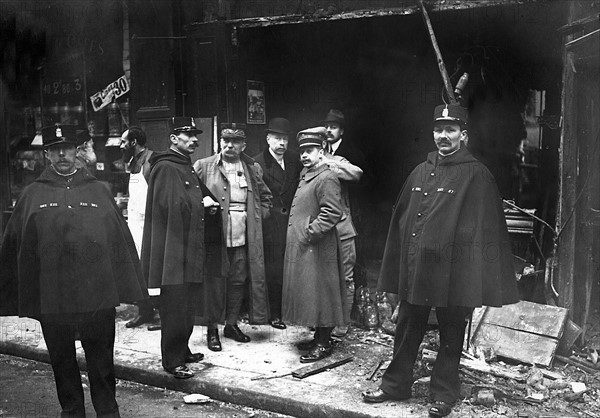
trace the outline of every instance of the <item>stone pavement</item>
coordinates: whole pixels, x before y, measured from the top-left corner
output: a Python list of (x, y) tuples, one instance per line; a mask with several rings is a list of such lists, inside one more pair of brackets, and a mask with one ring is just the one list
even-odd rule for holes
[[(148, 331), (145, 326), (133, 329), (126, 328), (125, 323), (134, 315), (135, 309), (132, 305), (121, 305), (117, 310), (115, 352), (115, 361), (117, 378), (188, 393), (200, 393), (215, 399), (299, 417), (427, 417), (428, 403), (418, 399), (407, 403), (393, 402), (373, 405), (362, 402), (361, 391), (376, 388), (379, 383), (380, 372), (373, 381), (367, 380), (381, 361), (391, 357), (391, 340), (384, 334), (354, 330), (335, 348), (334, 355), (353, 354), (353, 361), (335, 368), (303, 379), (287, 376), (261, 380), (250, 380), (255, 377), (285, 374), (306, 365), (299, 362), (300, 352), (294, 344), (311, 338), (312, 334), (307, 328), (290, 326), (285, 330), (278, 330), (271, 327), (240, 324), (240, 328), (253, 339), (245, 345), (223, 337), (221, 327), (220, 332), (223, 351), (214, 353), (206, 348), (206, 327), (195, 326), (190, 342), (191, 351), (205, 353), (205, 360), (188, 366), (196, 373), (192, 379), (179, 380), (164, 372), (161, 365), (160, 346), (160, 331)], [(0, 352), (45, 362), (49, 362), (40, 324), (33, 319), (13, 317), (0, 317)], [(85, 362), (81, 345), (77, 343), (78, 357), (82, 368)]]

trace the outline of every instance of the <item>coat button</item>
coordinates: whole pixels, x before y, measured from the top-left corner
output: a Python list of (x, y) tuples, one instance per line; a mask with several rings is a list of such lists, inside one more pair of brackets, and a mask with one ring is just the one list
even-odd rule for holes
[(70, 190), (70, 186), (67, 186), (66, 189)]
[(223, 202), (225, 199), (225, 197), (220, 198), (222, 199)]
[(226, 190), (227, 190), (227, 186), (224, 186), (223, 189)]
[(71, 205), (66, 206), (71, 209), (74, 207)]
[(417, 234), (413, 232), (411, 235), (414, 237), (416, 237)]
[(430, 176), (435, 176), (435, 174), (436, 173), (432, 172), (431, 171)]
[(289, 222), (288, 226), (292, 226), (291, 222), (290, 224)]
[(417, 213), (417, 216), (420, 217), (422, 216), (422, 213), (418, 212), (420, 213)]
[(424, 196), (428, 196), (428, 193), (426, 192), (423, 193)]
[(198, 185), (196, 185), (196, 188), (200, 188), (200, 186)]

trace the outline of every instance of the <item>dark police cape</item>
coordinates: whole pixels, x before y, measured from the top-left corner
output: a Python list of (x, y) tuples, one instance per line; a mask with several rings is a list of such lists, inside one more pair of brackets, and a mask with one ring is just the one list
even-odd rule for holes
[(379, 290), (398, 294), (401, 299), (413, 304), (439, 307), (454, 306), (476, 307), (481, 305), (496, 306), (513, 303), (519, 300), (511, 248), (500, 196), (494, 178), (484, 165), (472, 156), (466, 148), (461, 148), (454, 154), (440, 159), (438, 151), (428, 154), (427, 160), (416, 167), (405, 182), (394, 207), (383, 258), (379, 282)]
[(151, 168), (148, 186), (142, 247), (142, 268), (150, 289), (176, 285), (196, 284), (188, 289), (196, 293), (190, 297), (194, 302), (198, 321), (205, 325), (215, 322), (222, 322), (224, 318), (226, 283), (225, 279), (228, 266), (224, 241), (220, 207), (212, 216), (203, 206), (203, 196), (210, 196), (216, 201), (215, 197), (199, 178), (192, 167), (190, 158), (174, 151), (170, 150), (166, 152), (155, 152), (150, 159)]
[(37, 318), (62, 318), (116, 307), (122, 302), (133, 302), (147, 297), (146, 285), (143, 279), (137, 254), (129, 229), (108, 188), (84, 169), (79, 169), (74, 175), (67, 177), (59, 175), (49, 166), (20, 196), (5, 231), (0, 252), (0, 314)]

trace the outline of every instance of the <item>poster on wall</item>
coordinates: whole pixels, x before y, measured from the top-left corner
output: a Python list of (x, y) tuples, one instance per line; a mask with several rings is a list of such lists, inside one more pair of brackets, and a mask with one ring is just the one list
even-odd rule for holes
[(249, 80), (247, 80), (247, 124), (266, 124), (266, 114), (264, 90), (264, 82)]

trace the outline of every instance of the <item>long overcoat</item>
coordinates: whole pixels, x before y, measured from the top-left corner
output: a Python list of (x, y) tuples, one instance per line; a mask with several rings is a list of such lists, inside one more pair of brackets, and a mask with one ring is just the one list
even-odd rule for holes
[(283, 264), (289, 213), (294, 195), (298, 184), (300, 172), (302, 168), (298, 155), (288, 150), (284, 155), (284, 170), (274, 158), (268, 148), (253, 158), (263, 168), (263, 180), (273, 194), (273, 204), (269, 217), (263, 221), (263, 235), (265, 258), (265, 268), (267, 280), (273, 283), (282, 284), (283, 276)]
[[(248, 252), (249, 274), (249, 321), (254, 324), (266, 324), (269, 320), (269, 312), (268, 297), (265, 275), (262, 220), (268, 217), (271, 205), (272, 194), (262, 179), (262, 169), (253, 159), (243, 153), (241, 159), (245, 176), (248, 181), (247, 198), (246, 244)], [(221, 154), (214, 155), (194, 162), (194, 169), (200, 178), (220, 203), (222, 212), (222, 225), (226, 226), (230, 202), (229, 185), (225, 171), (221, 162)], [(221, 229), (222, 239), (225, 240), (225, 227)]]
[(197, 312), (203, 323), (219, 320), (224, 317), (225, 301), (225, 278), (228, 264), (221, 232), (222, 227), (220, 213), (211, 215), (204, 209), (203, 196), (212, 195), (196, 174), (189, 158), (170, 149), (166, 152), (155, 152), (150, 159), (151, 167), (146, 205), (142, 251), (142, 266), (151, 294), (156, 294), (162, 286), (181, 285), (187, 283), (201, 284), (201, 300), (197, 301), (200, 308)]
[(282, 310), (282, 319), (286, 322), (309, 326), (331, 327), (348, 323), (344, 311), (345, 280), (341, 263), (340, 243), (336, 227), (342, 216), (341, 189), (338, 177), (326, 164), (322, 163), (308, 170), (302, 169), (300, 180), (292, 205), (288, 226), (286, 250), (285, 256)]
[(499, 306), (518, 301), (515, 272), (512, 261), (512, 253), (500, 196), (494, 178), (485, 166), (471, 155), (465, 147), (453, 154), (440, 159), (438, 151), (430, 153), (425, 161), (415, 168), (406, 181), (395, 204), (385, 247), (379, 281), (379, 289), (386, 292), (397, 293), (401, 299), (413, 304), (444, 307), (449, 306), (477, 307), (482, 305)]
[(67, 177), (59, 175), (49, 166), (38, 178), (21, 193), (3, 236), (0, 252), (0, 315), (16, 315), (38, 319), (52, 317), (58, 319), (115, 307), (124, 302), (129, 303), (147, 298), (147, 291), (140, 267), (139, 260), (129, 229), (108, 188), (84, 169), (79, 169), (74, 175)]

